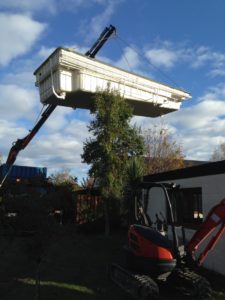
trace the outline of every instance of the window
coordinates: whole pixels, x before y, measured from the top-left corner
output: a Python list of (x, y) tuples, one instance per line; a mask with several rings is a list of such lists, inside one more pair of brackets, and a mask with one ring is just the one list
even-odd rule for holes
[[(177, 225), (182, 225), (186, 227), (193, 228), (197, 227), (198, 225), (202, 223), (203, 219), (202, 204), (202, 189), (199, 187), (195, 188), (189, 188), (177, 189), (177, 190), (170, 193), (170, 196), (175, 223)], [(170, 216), (168, 206), (167, 208), (167, 212), (168, 220), (170, 220)]]

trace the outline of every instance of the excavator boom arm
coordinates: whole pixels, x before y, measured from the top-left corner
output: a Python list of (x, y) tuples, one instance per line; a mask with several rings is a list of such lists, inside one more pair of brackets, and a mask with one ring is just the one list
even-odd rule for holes
[(220, 203), (212, 208), (208, 214), (206, 218), (199, 229), (195, 233), (190, 241), (187, 246), (187, 252), (192, 256), (199, 246), (215, 229), (219, 227), (218, 231), (217, 232), (214, 236), (212, 236), (205, 248), (198, 257), (197, 262), (200, 266), (201, 265), (207, 256), (210, 250), (212, 250), (221, 237), (225, 230), (225, 199), (223, 199)]

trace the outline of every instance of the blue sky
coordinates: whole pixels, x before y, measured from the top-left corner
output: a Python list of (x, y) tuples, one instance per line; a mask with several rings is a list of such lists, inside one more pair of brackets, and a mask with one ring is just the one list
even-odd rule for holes
[[(41, 108), (38, 91), (35, 85), (34, 71), (48, 56), (58, 46), (71, 47), (82, 53), (91, 47), (105, 26), (112, 24), (117, 27), (117, 35), (110, 39), (97, 55), (99, 59), (170, 85), (183, 88), (192, 94), (192, 99), (183, 103), (181, 110), (163, 117), (163, 121), (182, 146), (187, 159), (208, 160), (217, 144), (225, 141), (225, 45), (224, 41), (225, 23), (225, 0), (169, 0), (70, 0), (0, 0), (0, 153), (4, 162), (13, 141), (25, 136), (33, 126)], [(82, 153), (83, 143), (88, 136), (87, 126), (90, 116), (88, 111), (58, 107), (28, 147), (19, 154), (16, 164), (47, 167), (50, 173), (62, 169), (70, 169), (72, 173), (80, 178), (85, 177), (88, 169), (81, 161), (80, 154)], [(142, 126), (144, 131), (162, 120), (140, 117), (134, 117), (132, 121)]]

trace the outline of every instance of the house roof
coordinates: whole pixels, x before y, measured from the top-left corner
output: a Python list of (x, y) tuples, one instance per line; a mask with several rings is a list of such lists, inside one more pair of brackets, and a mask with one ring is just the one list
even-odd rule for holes
[(174, 179), (179, 179), (195, 177), (207, 176), (212, 175), (221, 174), (225, 173), (225, 160), (222, 161), (212, 162), (199, 165), (170, 171), (154, 174), (144, 176), (144, 181), (149, 181), (153, 182), (158, 181), (162, 181)]

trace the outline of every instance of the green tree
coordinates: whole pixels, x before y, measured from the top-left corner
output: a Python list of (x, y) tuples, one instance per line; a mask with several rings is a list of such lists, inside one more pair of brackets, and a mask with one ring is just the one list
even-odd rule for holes
[(82, 158), (84, 162), (91, 165), (88, 175), (98, 178), (100, 193), (104, 203), (105, 225), (105, 231), (106, 235), (109, 235), (110, 229), (110, 216), (117, 214), (120, 208), (120, 204), (117, 200), (121, 199), (124, 187), (126, 181), (127, 163), (131, 157), (138, 156), (143, 154), (144, 146), (143, 138), (140, 136), (138, 128), (130, 126), (130, 120), (132, 116), (132, 110), (130, 107), (119, 94), (109, 90), (96, 94), (94, 101), (94, 106), (91, 112), (96, 117), (90, 122), (89, 129), (93, 136), (84, 143)]
[(151, 174), (156, 173), (177, 169), (184, 167), (184, 156), (181, 145), (176, 141), (170, 133), (168, 129), (165, 125), (159, 124), (145, 131), (144, 134), (146, 148), (145, 153), (146, 161), (146, 165), (147, 169), (146, 170), (147, 174)]

